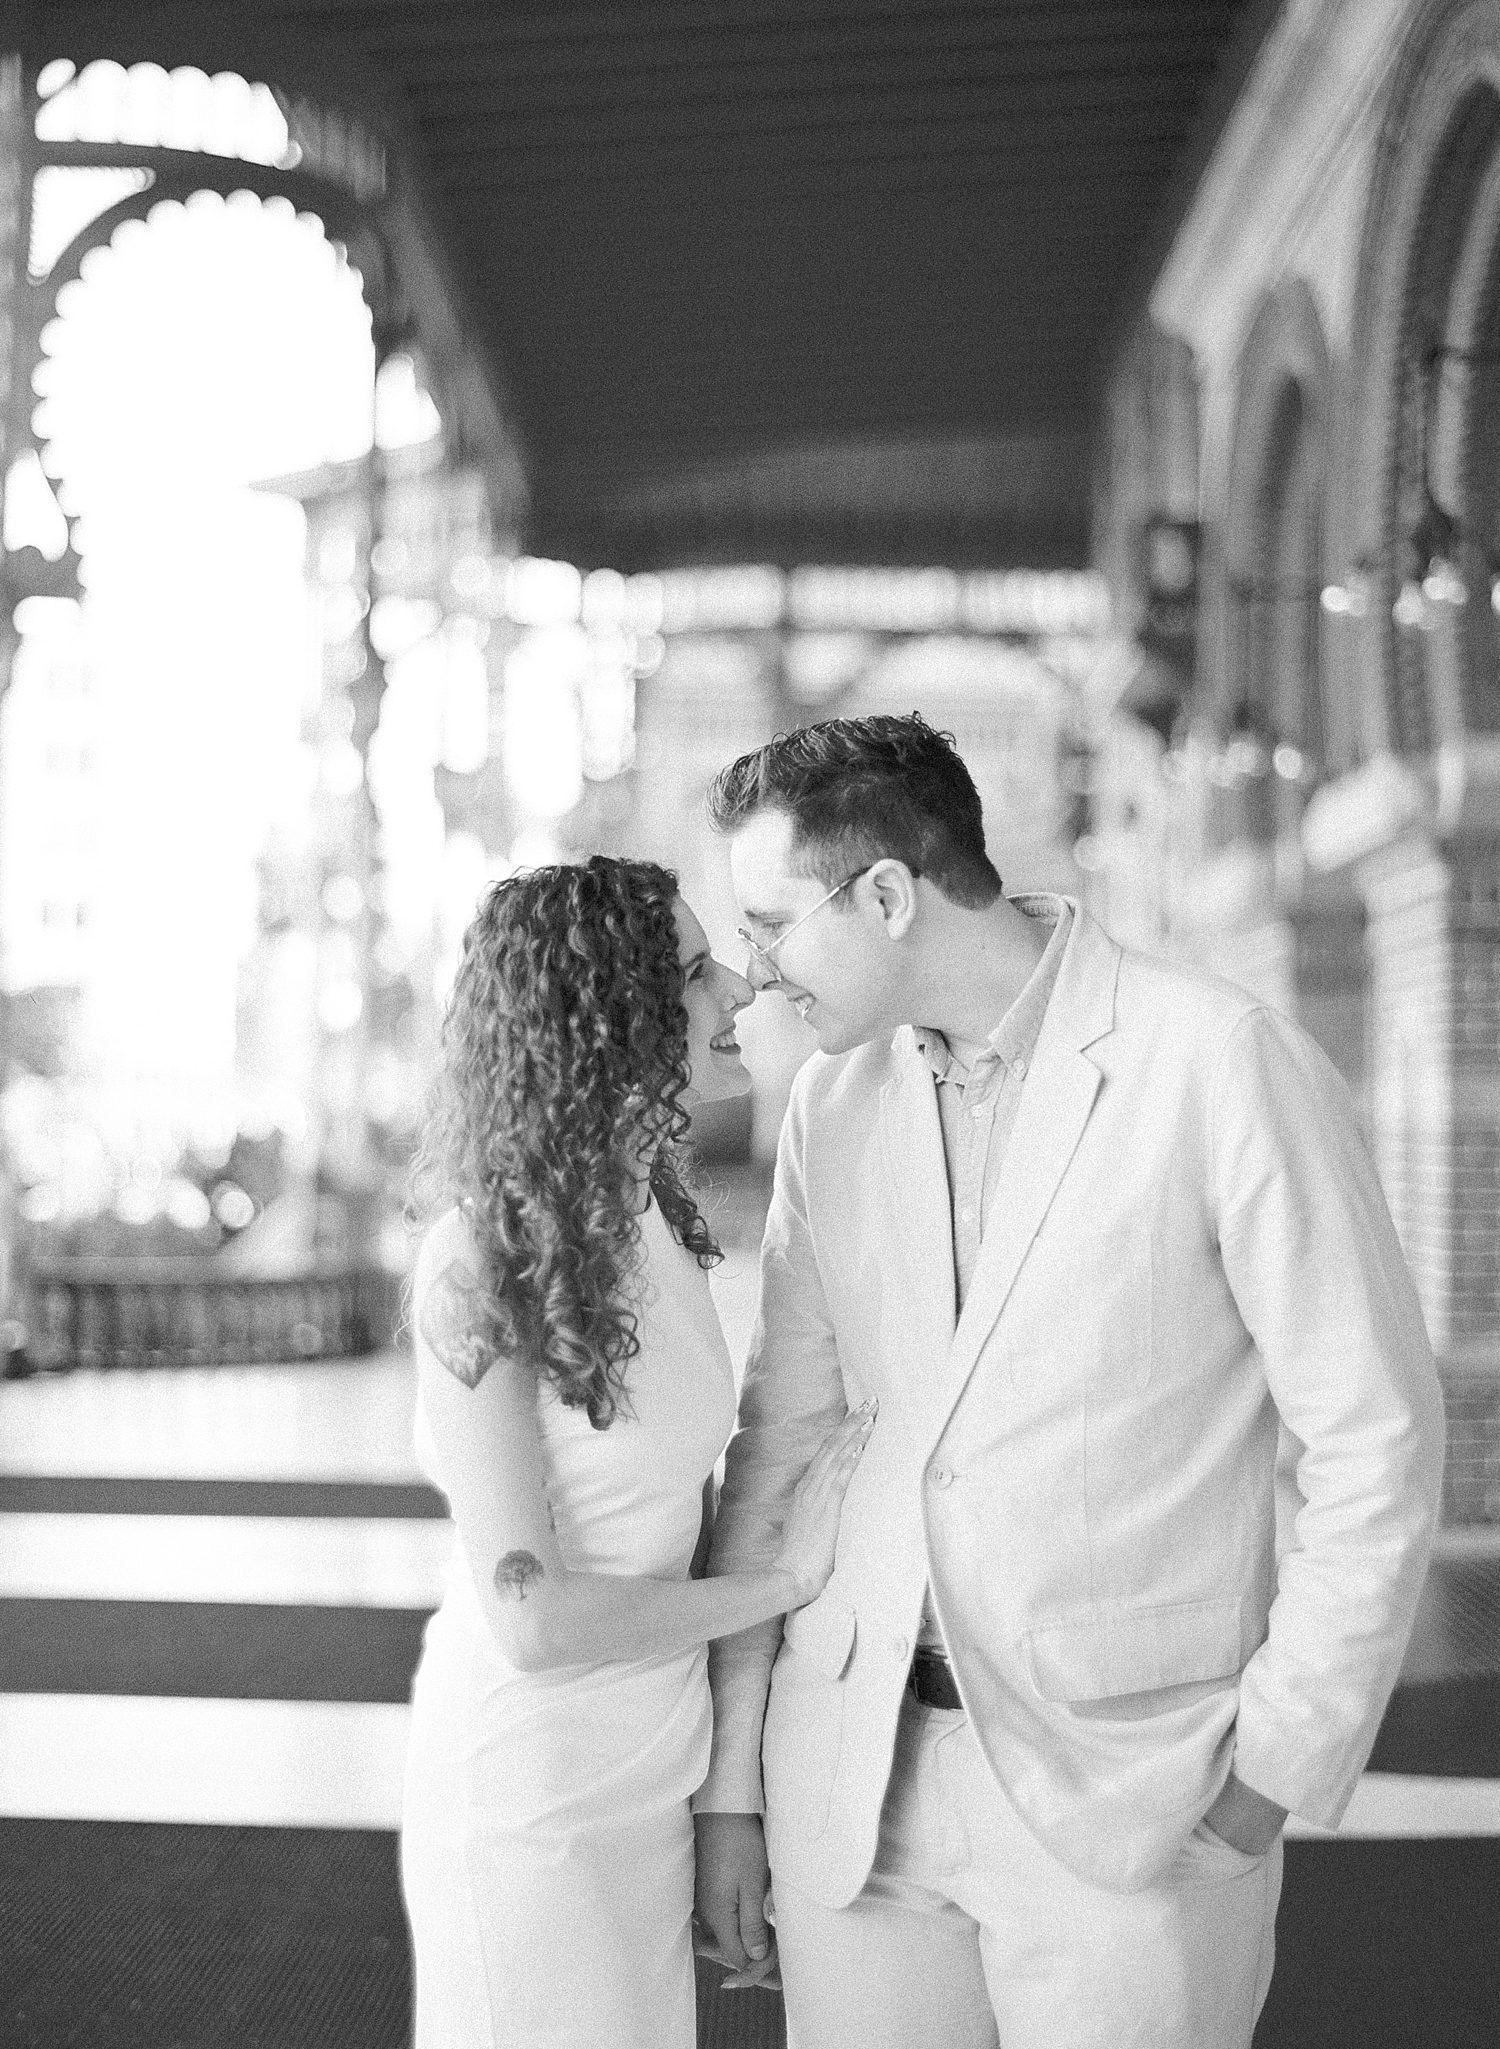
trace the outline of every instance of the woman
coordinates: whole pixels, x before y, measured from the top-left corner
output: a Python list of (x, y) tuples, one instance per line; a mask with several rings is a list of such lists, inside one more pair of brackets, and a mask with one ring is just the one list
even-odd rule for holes
[(413, 1290), (421, 1439), (458, 1524), (454, 1571), (415, 1682), (403, 1829), (403, 1879), (416, 1959), (416, 2049), (691, 2049), (695, 2039), (690, 1796), (706, 1771), (710, 1723), (705, 1644), (810, 1601), (829, 1577), (843, 1494), (874, 1418), (857, 1412), (832, 1433), (802, 1480), (775, 1559), (760, 1573), (693, 1579), (715, 1463), (735, 1421), (734, 1379), (705, 1276), (720, 1254), (682, 1178), (677, 1150), (692, 1105), (748, 1090), (733, 1023), (754, 992), (714, 958), (671, 873), (651, 864), (594, 858), (586, 866), (542, 868), (493, 887), (471, 927), (445, 1025), (439, 1097), (417, 1183), (439, 1215), (421, 1246)]

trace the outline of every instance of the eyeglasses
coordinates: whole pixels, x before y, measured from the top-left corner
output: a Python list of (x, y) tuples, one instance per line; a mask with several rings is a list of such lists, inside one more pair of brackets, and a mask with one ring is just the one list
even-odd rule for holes
[(772, 985), (785, 979), (774, 956), (798, 928), (863, 875), (867, 870), (861, 869), (848, 876), (790, 925), (770, 944), (758, 943), (745, 928), (737, 928), (737, 936), (745, 944), (749, 957), (748, 966), (765, 974)]

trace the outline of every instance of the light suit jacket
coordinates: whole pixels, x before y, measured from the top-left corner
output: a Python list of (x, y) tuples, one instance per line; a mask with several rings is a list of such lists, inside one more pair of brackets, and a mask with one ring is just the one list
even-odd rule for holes
[(880, 1415), (847, 1495), (832, 1580), (807, 1608), (714, 1647), (715, 1754), (698, 1809), (760, 1811), (764, 1794), (772, 1869), (831, 1905), (851, 1900), (869, 1874), (902, 1694), (928, 1576), (971, 1725), (1000, 1784), (1038, 1838), (1080, 1875), (1127, 1890), (1162, 1875), (1230, 1772), (1314, 1824), (1337, 1823), (1368, 1754), (1408, 1636), (1436, 1514), (1444, 1435), (1439, 1388), (1414, 1292), (1343, 1082), (1305, 1033), (1239, 989), (1123, 950), (1079, 909), (1034, 1054), (968, 1298), (956, 1322), (948, 1185), (932, 1075), (909, 1030), (839, 1057), (814, 1056), (797, 1077), (782, 1136), (762, 1258), (761, 1306), (723, 1492), (710, 1569), (743, 1569), (770, 1559), (788, 1494), (827, 1429), (871, 1393)]

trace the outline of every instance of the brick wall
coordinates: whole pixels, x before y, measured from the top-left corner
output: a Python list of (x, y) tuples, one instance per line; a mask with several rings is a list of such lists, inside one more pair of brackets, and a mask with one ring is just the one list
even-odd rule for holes
[(1441, 1354), (1451, 1341), (1453, 1308), (1452, 1160), (1454, 1140), (1452, 1108), (1450, 870), (1423, 840), (1385, 849), (1368, 863), (1363, 878), (1368, 909), (1370, 1036), (1369, 1110), (1371, 1139), (1396, 1226), (1415, 1280), (1435, 1349)]
[(1363, 906), (1353, 899), (1340, 896), (1305, 903), (1292, 914), (1293, 957), (1292, 970), (1296, 1019), (1316, 1040), (1343, 1077), (1364, 1114), (1368, 1116), (1365, 918)]
[(1500, 1353), (1500, 843), (1484, 842), (1457, 849), (1451, 895), (1451, 982), (1453, 1005), (1449, 1042), (1452, 1064), (1453, 1130), (1451, 1202), (1452, 1337), (1457, 1344), (1493, 1341)]
[(1364, 879), (1369, 907), (1371, 1124), (1377, 1160), (1440, 1362), (1448, 1408), (1449, 1458), (1445, 1487), (1445, 1521), (1500, 1524), (1500, 841), (1470, 840), (1437, 850), (1414, 839), (1371, 860)]
[(1448, 1452), (1444, 1478), (1443, 1522), (1448, 1525), (1500, 1524), (1500, 1373), (1460, 1373), (1450, 1369), (1442, 1374), (1447, 1412)]

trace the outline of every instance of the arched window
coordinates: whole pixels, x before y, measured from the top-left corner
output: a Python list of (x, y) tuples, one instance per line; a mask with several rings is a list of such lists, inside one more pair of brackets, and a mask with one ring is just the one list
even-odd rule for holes
[[(325, 1204), (317, 1188), (374, 1186), (366, 1168), (418, 1103), (433, 974), (432, 875), (444, 856), (436, 764), (473, 772), (489, 741), (481, 610), (450, 585), (450, 568), (490, 560), (515, 449), (456, 348), (457, 320), (416, 213), (386, 187), (385, 145), (359, 121), (230, 72), (0, 56), (0, 283), (0, 919), (8, 990), (47, 989), (51, 1024), (7, 1128), (30, 1269), (91, 1249), (209, 1252), (274, 1202), (307, 1262), (333, 1241), (356, 1263), (367, 1255), (368, 1203)], [(186, 1279), (146, 1336), (119, 1335), (117, 1347), (204, 1351), (245, 1343)], [(352, 1343), (350, 1316), (334, 1296), (302, 1317), (290, 1293), (271, 1309), (278, 1357)], [(54, 1360), (98, 1350), (67, 1266), (51, 1295), (43, 1354)], [(435, 659), (387, 711), (387, 674), (421, 637)], [(239, 1138), (261, 1148), (254, 1200), (227, 1167)]]
[(1239, 402), (1225, 514), (1223, 667), (1215, 692), (1217, 724), (1226, 738), (1224, 780), (1238, 829), (1260, 839), (1297, 828), (1303, 797), (1324, 766), (1329, 748), (1321, 672), (1320, 622), (1329, 377), (1327, 350), (1315, 304), (1304, 281), (1285, 281), (1261, 304), (1241, 357)]
[[(1454, 112), (1428, 179), (1400, 334), (1398, 403), (1385, 506), (1395, 578), (1423, 581), (1428, 599), (1421, 609), (1396, 606), (1386, 624), (1404, 738), (1426, 747), (1455, 739), (1462, 731), (1500, 726), (1500, 619), (1486, 601), (1500, 551), (1500, 489), (1492, 472), (1500, 424), (1500, 93), (1487, 83), (1474, 88)], [(1430, 537), (1459, 574), (1445, 585), (1433, 576), (1426, 550)]]
[(1255, 506), (1254, 575), (1265, 599), (1252, 603), (1247, 694), (1264, 712), (1272, 730), (1309, 760), (1322, 760), (1324, 735), (1318, 636), (1322, 505), (1317, 400), (1299, 380), (1288, 377), (1277, 396), (1265, 448), (1265, 466)]
[(1356, 653), (1352, 636), (1343, 681), (1361, 699), (1363, 754), (1385, 747), (1412, 756), (1460, 745), (1467, 733), (1500, 731), (1500, 622), (1491, 600), (1500, 567), (1500, 24), (1492, 8), (1471, 5), (1431, 9), (1409, 44), (1392, 91), (1364, 232), (1354, 322), (1355, 361), (1344, 468), (1349, 556), (1368, 565), (1371, 587), (1363, 647)]

